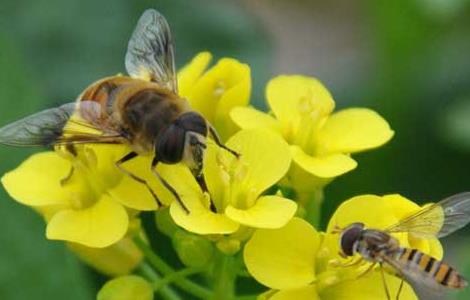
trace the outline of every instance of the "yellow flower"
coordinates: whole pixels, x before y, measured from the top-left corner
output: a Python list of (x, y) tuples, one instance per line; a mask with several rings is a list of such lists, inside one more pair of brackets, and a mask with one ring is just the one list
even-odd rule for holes
[[(156, 210), (157, 206), (155, 200), (144, 186), (120, 172), (113, 163), (123, 156), (128, 150), (126, 146), (106, 145), (85, 146), (76, 147), (79, 156), (60, 155), (56, 152), (44, 152), (32, 155), (14, 170), (7, 173), (1, 179), (3, 185), (12, 198), (21, 203), (32, 207), (40, 212), (46, 218), (47, 224), (46, 235), (48, 239), (69, 241), (91, 247), (102, 248), (110, 246), (122, 239), (128, 230), (129, 224), (129, 212), (126, 208), (137, 210)], [(70, 173), (73, 165), (74, 172)]]
[(228, 152), (213, 145), (209, 145), (203, 172), (207, 183), (208, 193), (204, 193), (186, 168), (179, 166), (171, 168), (162, 168), (161, 173), (177, 190), (190, 212), (186, 212), (175, 202), (170, 205), (170, 213), (176, 224), (189, 231), (200, 234), (228, 234), (236, 232), (241, 225), (257, 228), (277, 228), (286, 224), (296, 211), (296, 204), (292, 201), (277, 195), (261, 195), (265, 190), (272, 186), (285, 175), (289, 167), (291, 160), (288, 146), (281, 138), (267, 131), (259, 130), (244, 130), (237, 133), (227, 141), (227, 146), (241, 154), (238, 159)]
[(196, 56), (193, 60), (178, 73), (179, 92), (181, 96), (187, 98), (192, 108), (202, 114), (218, 131), (223, 140), (226, 141), (237, 129), (236, 125), (232, 121), (229, 116), (230, 111), (235, 107), (248, 105), (251, 91), (251, 79), (249, 66), (231, 58), (221, 58), (212, 68), (206, 70), (211, 60), (211, 54), (207, 52), (202, 52)]
[(291, 146), (291, 151), (294, 163), (288, 177), (291, 185), (298, 189), (311, 190), (328, 182), (332, 179), (354, 169), (357, 165), (356, 161), (350, 157), (350, 154), (378, 147), (389, 141), (394, 134), (385, 120), (375, 112), (369, 109), (361, 108), (354, 108), (346, 109), (333, 113), (335, 102), (326, 88), (317, 79), (296, 75), (283, 75), (273, 79), (267, 84), (266, 95), (268, 104), (272, 111), (273, 115), (264, 113), (249, 107), (241, 107), (233, 109), (230, 115), (237, 125), (243, 128), (266, 128), (281, 135)]
[[(373, 195), (364, 195), (352, 198), (341, 204), (330, 220), (326, 234), (319, 233), (307, 222), (298, 218), (292, 219), (285, 227), (278, 229), (260, 229), (256, 231), (246, 245), (244, 251), (244, 260), (250, 274), (261, 283), (274, 290), (263, 295), (264, 299), (278, 300), (283, 299), (386, 299), (380, 272), (377, 268), (365, 275), (358, 278), (370, 265), (369, 263), (348, 267), (342, 267), (338, 264), (347, 262), (339, 254), (339, 235), (331, 233), (335, 226), (344, 227), (354, 222), (363, 222), (368, 228), (384, 229), (422, 208), (400, 195), (389, 195), (381, 197)], [(437, 239), (426, 240), (414, 238), (405, 233), (393, 234), (399, 241), (401, 246), (415, 248), (438, 259), (442, 258), (442, 247)], [(392, 274), (386, 273), (386, 281), (393, 298), (398, 289), (401, 279)], [(405, 284), (400, 299), (418, 299), (409, 285)]]

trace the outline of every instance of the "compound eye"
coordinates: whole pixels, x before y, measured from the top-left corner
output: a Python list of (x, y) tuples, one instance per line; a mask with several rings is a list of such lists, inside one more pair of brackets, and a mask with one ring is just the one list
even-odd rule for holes
[(161, 134), (157, 143), (156, 148), (156, 155), (159, 161), (170, 164), (174, 164), (179, 162), (182, 160), (184, 151), (185, 143), (185, 130), (179, 127), (172, 124)]
[(204, 136), (207, 136), (207, 130), (208, 132), (207, 124), (204, 118), (199, 114), (195, 112), (189, 112), (180, 116), (177, 121), (178, 126), (185, 129), (187, 131), (189, 131), (197, 133)]
[(341, 236), (340, 241), (340, 246), (342, 251), (345, 255), (350, 256), (354, 255), (353, 250), (354, 245), (358, 240), (360, 237), (364, 227), (363, 224), (357, 223), (353, 223), (344, 230)]

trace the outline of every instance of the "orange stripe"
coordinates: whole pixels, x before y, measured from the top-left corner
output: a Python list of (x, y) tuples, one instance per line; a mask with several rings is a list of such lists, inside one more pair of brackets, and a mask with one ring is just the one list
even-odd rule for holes
[(425, 254), (424, 253), (421, 257), (419, 263), (418, 261), (419, 266), (422, 270), (426, 270), (425, 269), (428, 263), (431, 259), (431, 257)]
[(443, 263), (442, 263), (438, 271), (437, 272), (434, 276), (435, 280), (439, 282), (440, 283), (442, 283), (445, 276), (449, 270), (450, 268), (447, 264)]
[(410, 255), (412, 250), (409, 248), (405, 248), (403, 253), (400, 257), (400, 260), (403, 261), (408, 261), (408, 259)]

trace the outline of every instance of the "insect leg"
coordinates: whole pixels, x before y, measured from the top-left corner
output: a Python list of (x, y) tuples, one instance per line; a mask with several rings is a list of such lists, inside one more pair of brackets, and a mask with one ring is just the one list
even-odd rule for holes
[(236, 157), (239, 158), (240, 156), (240, 154), (224, 145), (221, 141), (221, 140), (217, 132), (214, 127), (210, 124), (208, 124), (209, 130), (210, 133), (216, 144), (220, 147), (224, 149), (232, 154)]
[(156, 201), (159, 207), (163, 206), (163, 205), (153, 190), (145, 180), (139, 177), (122, 167), (122, 164), (133, 159), (139, 155), (135, 152), (130, 152), (123, 157), (115, 163), (116, 167), (122, 172), (136, 181), (140, 183), (145, 185), (149, 191)]
[(365, 260), (361, 257), (360, 257), (356, 259), (352, 259), (351, 261), (343, 263), (338, 262), (333, 265), (336, 267), (350, 267), (355, 266), (360, 264)]
[(358, 279), (364, 276), (370, 272), (375, 266), (378, 263), (373, 262), (375, 263), (373, 263), (363, 272), (359, 274), (356, 278), (357, 279)]
[(69, 181), (73, 174), (75, 170), (75, 169), (72, 165), (69, 172), (64, 178), (63, 177), (60, 181), (60, 185), (63, 186)]
[(389, 291), (385, 278), (385, 276), (382, 264), (380, 262), (379, 267), (380, 265), (380, 270), (383, 283), (385, 292), (388, 300), (392, 300), (391, 299)]
[(152, 160), (151, 170), (154, 174), (164, 186), (166, 188), (171, 192), (176, 199), (177, 201), (186, 213), (189, 214), (190, 212), (189, 210), (183, 202), (178, 194), (174, 188), (162, 177), (161, 176), (156, 169), (156, 167), (159, 161), (156, 157)]
[(396, 296), (396, 300), (399, 300), (399, 297), (400, 295), (404, 284), (404, 280), (402, 279), (398, 290)]

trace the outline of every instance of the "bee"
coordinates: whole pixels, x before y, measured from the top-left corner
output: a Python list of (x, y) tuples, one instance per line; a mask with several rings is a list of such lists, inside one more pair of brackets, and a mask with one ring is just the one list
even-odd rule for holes
[(387, 300), (391, 298), (384, 278), (383, 266), (389, 266), (403, 279), (395, 298), (398, 299), (403, 286), (403, 280), (432, 293), (446, 289), (464, 289), (468, 284), (466, 280), (457, 270), (446, 263), (428, 255), (416, 249), (401, 247), (398, 240), (390, 234), (395, 233), (407, 233), (414, 237), (429, 239), (444, 237), (463, 227), (470, 222), (470, 192), (464, 192), (450, 197), (424, 208), (393, 225), (383, 230), (367, 228), (364, 223), (354, 223), (342, 229), (336, 227), (332, 232), (340, 234), (339, 240), (340, 250), (340, 255), (345, 258), (360, 254), (358, 259), (342, 266), (349, 266), (356, 265), (364, 261), (372, 263), (363, 275), (379, 264)]
[[(75, 154), (74, 146), (78, 144), (126, 144), (130, 146), (131, 151), (116, 162), (116, 166), (124, 173), (147, 187), (160, 206), (163, 205), (145, 180), (125, 169), (122, 165), (140, 155), (152, 155), (151, 169), (158, 179), (173, 195), (187, 213), (189, 212), (174, 188), (155, 170), (158, 163), (173, 164), (182, 162), (187, 165), (201, 186), (206, 189), (202, 172), (204, 153), (209, 135), (218, 146), (238, 156), (236, 152), (224, 146), (213, 126), (201, 115), (190, 108), (187, 100), (178, 95), (174, 56), (175, 51), (169, 26), (163, 15), (153, 9), (148, 9), (142, 14), (130, 38), (125, 59), (125, 66), (129, 76), (112, 76), (94, 82), (84, 90), (75, 102), (65, 104), (59, 107), (48, 109), (24, 118), (0, 128), (0, 144), (15, 146), (64, 146), (70, 153)], [(81, 127), (87, 130), (76, 130)]]

